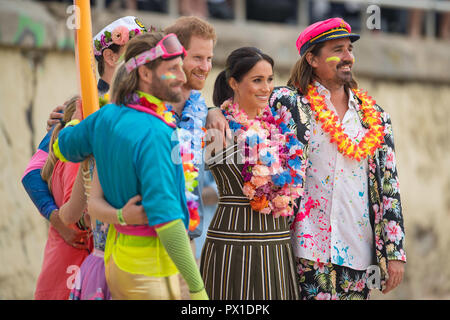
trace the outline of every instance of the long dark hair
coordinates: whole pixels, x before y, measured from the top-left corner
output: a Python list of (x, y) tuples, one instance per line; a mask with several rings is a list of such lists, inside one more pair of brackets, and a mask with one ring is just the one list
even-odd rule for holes
[(230, 78), (234, 78), (239, 83), (242, 79), (259, 61), (264, 60), (270, 63), (273, 69), (274, 65), (274, 62), (272, 58), (257, 48), (253, 47), (242, 47), (235, 50), (228, 56), (225, 69), (221, 72), (220, 72), (215, 81), (213, 96), (213, 102), (215, 106), (219, 106), (226, 100), (234, 96), (233, 89), (229, 86), (228, 82)]

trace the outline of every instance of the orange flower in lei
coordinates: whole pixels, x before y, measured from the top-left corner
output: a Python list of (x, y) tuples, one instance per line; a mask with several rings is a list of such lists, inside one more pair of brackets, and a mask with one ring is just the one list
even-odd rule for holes
[(315, 86), (309, 85), (306, 97), (309, 101), (316, 120), (321, 123), (322, 129), (330, 135), (330, 142), (337, 144), (338, 151), (345, 156), (359, 161), (373, 155), (378, 147), (379, 149), (384, 140), (384, 126), (381, 125), (381, 113), (374, 108), (375, 101), (364, 92), (360, 90), (352, 89), (355, 94), (362, 102), (361, 108), (362, 114), (362, 120), (369, 128), (365, 135), (359, 143), (353, 142), (344, 131), (337, 115), (332, 111), (327, 108), (325, 98), (319, 94)]

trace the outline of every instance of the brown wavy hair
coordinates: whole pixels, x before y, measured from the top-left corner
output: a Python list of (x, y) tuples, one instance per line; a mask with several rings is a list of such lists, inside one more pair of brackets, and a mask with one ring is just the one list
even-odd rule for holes
[(214, 28), (211, 24), (204, 20), (200, 18), (193, 16), (184, 16), (186, 17), (181, 17), (176, 20), (175, 23), (164, 29), (165, 34), (173, 33), (176, 34), (181, 44), (188, 50), (190, 46), (190, 41), (192, 36), (196, 36), (203, 39), (209, 40), (213, 40), (214, 45), (216, 43), (217, 39), (216, 33)]
[(53, 130), (50, 141), (48, 157), (41, 171), (41, 176), (43, 180), (47, 182), (50, 192), (51, 190), (51, 185), (53, 170), (55, 165), (58, 160), (56, 156), (53, 151), (53, 146), (52, 148), (54, 142), (58, 136), (60, 131), (64, 128), (65, 124), (66, 123), (71, 121), (72, 117), (76, 110), (77, 104), (81, 97), (78, 96), (74, 96), (65, 103), (66, 107), (65, 107), (63, 116), (62, 120), (64, 123), (61, 122), (57, 124)]

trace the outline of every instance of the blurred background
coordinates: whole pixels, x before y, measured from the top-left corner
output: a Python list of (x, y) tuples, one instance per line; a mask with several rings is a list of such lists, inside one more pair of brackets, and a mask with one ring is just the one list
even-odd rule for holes
[[(285, 85), (291, 68), (299, 57), (294, 44), (300, 32), (310, 23), (333, 17), (343, 17), (362, 38), (354, 44), (356, 60), (353, 73), (358, 82), (392, 117), (396, 147), (406, 234), (406, 252), (408, 261), (404, 281), (395, 291), (386, 295), (374, 291), (371, 299), (450, 299), (450, 169), (449, 118), (450, 102), (450, 1), (415, 0), (341, 1), (276, 0), (92, 0), (93, 35), (120, 16), (135, 15), (148, 27), (165, 28), (181, 15), (194, 15), (205, 18), (216, 27), (218, 41), (214, 52), (213, 67), (203, 93), (207, 103), (211, 105), (214, 80), (223, 67), (225, 59), (232, 50), (242, 46), (257, 46), (275, 59), (275, 85)], [(21, 184), (21, 178), (28, 162), (46, 132), (46, 120), (51, 110), (78, 91), (77, 73), (74, 55), (73, 31), (66, 26), (70, 18), (72, 1), (0, 0), (0, 264), (0, 299), (32, 299), (36, 282), (41, 266), (48, 225), (31, 202)]]

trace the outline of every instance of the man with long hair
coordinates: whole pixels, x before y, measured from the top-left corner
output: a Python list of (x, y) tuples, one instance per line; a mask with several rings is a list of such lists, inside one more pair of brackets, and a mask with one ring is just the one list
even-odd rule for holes
[[(104, 199), (115, 208), (121, 208), (130, 194), (142, 194), (142, 201), (148, 220), (147, 225), (127, 225), (123, 218), (121, 210), (117, 210), (118, 224), (110, 225), (105, 250), (106, 279), (113, 299), (179, 299), (180, 295), (177, 274), (179, 270), (189, 286), (191, 299), (207, 299), (201, 277), (190, 247), (186, 230), (189, 225), (189, 215), (186, 203), (183, 167), (179, 158), (174, 159), (173, 151), (177, 144), (172, 139), (176, 125), (172, 115), (163, 101), (180, 102), (182, 98), (182, 86), (186, 80), (182, 65), (182, 59), (187, 53), (174, 34), (165, 35), (159, 32), (142, 35), (131, 40), (127, 46), (124, 56), (126, 62), (119, 67), (117, 73), (127, 73), (120, 81), (114, 81), (112, 92), (112, 103), (97, 111), (75, 126), (63, 129), (53, 148), (60, 158), (78, 162), (93, 153), (96, 163), (93, 184), (98, 179), (103, 190)], [(95, 217), (94, 207), (89, 204), (90, 213)]]
[[(271, 107), (288, 110), (292, 115), (290, 128), (296, 131), (298, 140), (303, 144), (302, 156), (306, 170), (304, 182), (304, 193), (299, 202), (298, 211), (291, 227), (294, 252), (297, 261), (300, 294), (302, 299), (368, 299), (372, 288), (380, 288), (384, 294), (397, 287), (402, 281), (406, 259), (404, 248), (405, 236), (391, 122), (389, 115), (365, 93), (359, 90), (351, 72), (354, 64), (353, 42), (359, 39), (359, 35), (351, 33), (351, 27), (343, 19), (333, 18), (312, 24), (301, 33), (296, 43), (300, 58), (294, 66), (287, 86), (275, 88), (269, 100)], [(220, 110), (209, 110), (206, 128), (214, 128), (225, 134), (229, 128)]]
[[(22, 178), (22, 183), (26, 191), (40, 213), (57, 231), (67, 244), (74, 247), (87, 249), (87, 236), (86, 232), (78, 232), (65, 226), (58, 217), (58, 208), (46, 183), (41, 177), (41, 170), (48, 156), (49, 144), (54, 126), (59, 123), (63, 116), (64, 105), (56, 107), (51, 113), (47, 125), (47, 133), (40, 143), (36, 152), (30, 160)], [(104, 95), (109, 89), (109, 84), (116, 68), (116, 64), (128, 40), (139, 34), (146, 32), (147, 30), (137, 18), (133, 16), (127, 16), (116, 20), (104, 27), (93, 39), (93, 45), (95, 49), (95, 56), (100, 77), (97, 87), (100, 95)]]
[[(59, 207), (47, 185), (41, 176), (41, 171), (48, 157), (50, 140), (55, 127), (59, 122), (64, 126), (63, 111), (67, 102), (62, 106), (57, 107), (50, 113), (50, 118), (47, 122), (47, 133), (40, 143), (36, 152), (30, 160), (22, 178), (22, 183), (26, 191), (42, 216), (50, 222), (49, 237), (44, 254), (43, 267), (36, 286), (35, 299), (50, 299), (55, 292), (53, 282), (55, 275), (55, 261), (64, 254), (69, 257), (74, 248), (81, 250), (92, 250), (92, 242), (87, 231), (90, 227), (86, 226), (82, 229), (70, 227), (64, 224), (59, 215)], [(95, 56), (100, 77), (97, 87), (100, 95), (104, 95), (109, 89), (109, 85), (116, 67), (116, 63), (127, 42), (137, 35), (146, 32), (146, 29), (135, 16), (127, 16), (118, 19), (104, 27), (93, 39), (93, 45), (95, 49)], [(69, 279), (72, 275), (64, 269), (61, 278)], [(82, 262), (71, 263), (69, 258), (66, 265), (78, 265)], [(46, 282), (45, 279), (52, 279)]]
[(293, 68), (287, 86), (275, 88), (270, 99), (270, 105), (277, 108), (287, 108), (293, 116), (292, 126), (303, 145), (303, 157), (306, 170), (303, 195), (299, 203), (298, 212), (291, 228), (293, 245), (298, 268), (300, 294), (303, 299), (368, 299), (372, 288), (379, 287), (385, 294), (398, 286), (402, 280), (406, 258), (404, 250), (404, 231), (392, 129), (389, 115), (370, 97), (359, 89), (352, 75), (352, 69), (355, 62), (353, 51), (353, 42), (359, 39), (359, 35), (351, 33), (351, 28), (343, 19), (333, 18), (312, 24), (301, 33), (296, 44), (301, 57)]

